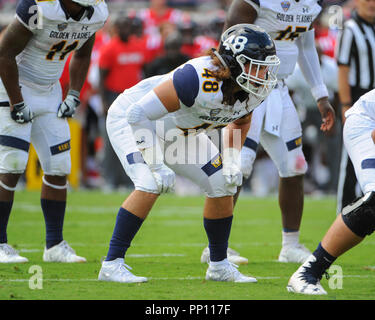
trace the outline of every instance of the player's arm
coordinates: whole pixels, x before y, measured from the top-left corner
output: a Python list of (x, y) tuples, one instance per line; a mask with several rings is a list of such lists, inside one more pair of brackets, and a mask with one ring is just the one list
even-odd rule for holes
[(246, 138), (247, 133), (249, 129), (251, 120), (251, 114), (237, 120), (225, 127), (223, 139), (224, 139), (222, 155), (223, 161), (223, 175), (225, 179), (227, 185), (232, 186), (239, 186), (242, 184), (243, 178), (241, 170), (241, 149), (243, 145)]
[(92, 49), (95, 41), (95, 34), (89, 38), (80, 49), (76, 50), (73, 54), (69, 67), (70, 78), (70, 82), (69, 86), (70, 90), (74, 90), (80, 92), (85, 81), (90, 64), (91, 58)]
[(306, 32), (302, 33), (296, 41), (299, 50), (298, 61), (301, 70), (307, 82), (311, 88), (312, 94), (317, 101), (317, 105), (322, 117), (322, 124), (320, 128), (323, 131), (329, 131), (333, 128), (335, 120), (335, 112), (328, 100), (328, 91), (323, 81), (318, 54), (315, 45), (314, 28)]
[(224, 27), (224, 31), (225, 30), (232, 26), (236, 24), (244, 23), (248, 23), (253, 24), (256, 19), (258, 14), (259, 6), (259, 0), (233, 0), (229, 8)]
[(180, 108), (180, 102), (172, 80), (168, 80), (147, 93), (138, 101), (129, 106), (126, 112), (126, 119), (132, 130), (136, 144), (145, 162), (150, 169), (154, 177), (160, 193), (168, 192), (174, 188), (175, 178), (174, 172), (164, 164), (164, 156), (160, 144), (159, 139), (154, 129), (152, 122), (161, 118), (168, 113), (176, 111)]
[(341, 105), (342, 122), (345, 123), (345, 113), (353, 104), (350, 86), (349, 81), (349, 77), (351, 58), (354, 41), (354, 34), (352, 30), (348, 26), (344, 26), (343, 30), (338, 38), (337, 45), (336, 56), (338, 67), (338, 92)]
[(95, 34), (89, 38), (80, 49), (76, 50), (73, 54), (69, 66), (69, 76), (70, 74), (69, 90), (65, 99), (60, 105), (58, 109), (57, 116), (61, 118), (73, 117), (76, 109), (80, 104), (80, 91), (82, 88), (85, 81), (90, 64), (91, 58), (91, 54), (92, 50), (95, 40)]
[(235, 148), (239, 150), (240, 151), (241, 150), (246, 138), (248, 131), (250, 127), (251, 117), (252, 113), (231, 123), (226, 126), (224, 132), (224, 149), (227, 148)]
[(19, 84), (19, 75), (16, 60), (16, 56), (22, 52), (33, 35), (33, 33), (26, 28), (18, 19), (14, 19), (4, 32), (0, 42), (0, 76), (9, 97), (11, 106), (23, 102), (23, 98), (21, 92)]
[(342, 123), (345, 123), (346, 117), (345, 118), (345, 113), (352, 105), (352, 101), (351, 90), (349, 82), (349, 76), (350, 66), (346, 65), (339, 65), (338, 68), (338, 89), (339, 99), (341, 102), (341, 107)]

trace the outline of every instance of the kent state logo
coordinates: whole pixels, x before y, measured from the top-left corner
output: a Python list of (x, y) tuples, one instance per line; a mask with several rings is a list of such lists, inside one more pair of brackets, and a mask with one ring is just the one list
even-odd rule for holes
[(282, 3), (281, 1), (281, 6), (285, 13), (286, 12), (287, 12), (290, 7), (290, 5), (291, 5), (289, 1), (283, 1)]
[(210, 116), (213, 117), (217, 116), (221, 111), (221, 110), (219, 107), (218, 109), (214, 109), (210, 110)]
[(222, 165), (222, 160), (220, 155), (210, 163), (216, 168), (220, 167), (221, 163)]
[(68, 25), (68, 23), (60, 23), (62, 24), (58, 24), (58, 26), (57, 26), (59, 31), (62, 31), (66, 29)]

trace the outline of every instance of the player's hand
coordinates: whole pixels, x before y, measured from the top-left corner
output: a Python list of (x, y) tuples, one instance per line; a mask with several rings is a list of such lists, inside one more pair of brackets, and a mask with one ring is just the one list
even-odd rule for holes
[(58, 109), (57, 116), (60, 118), (73, 117), (74, 114), (76, 109), (80, 104), (80, 98), (79, 100), (80, 93), (77, 91), (73, 90), (69, 90), (69, 91), (66, 98), (65, 99), (60, 105)]
[(164, 164), (152, 164), (154, 165), (149, 165), (151, 171), (157, 184), (159, 193), (165, 193), (172, 192), (174, 191), (175, 181), (175, 173), (168, 167)]
[(322, 123), (320, 129), (321, 131), (325, 132), (329, 132), (334, 127), (335, 119), (335, 112), (333, 108), (329, 102), (327, 97), (326, 97), (319, 99), (317, 103), (318, 108), (321, 114), (322, 119)]
[(228, 148), (224, 150), (223, 155), (223, 174), (225, 181), (226, 185), (229, 187), (234, 187), (241, 186), (243, 181), (243, 176), (241, 171), (240, 158), (240, 151), (234, 148)]
[[(250, 176), (252, 172), (254, 160), (255, 160), (254, 156), (248, 152), (244, 152), (244, 150), (242, 150), (241, 153), (241, 171), (243, 175), (244, 179), (248, 179)], [(250, 152), (253, 153), (253, 151)]]
[(21, 103), (14, 104), (11, 109), (11, 118), (16, 122), (22, 124), (26, 123), (31, 122), (33, 118), (33, 114), (29, 106), (24, 102), (19, 102)]

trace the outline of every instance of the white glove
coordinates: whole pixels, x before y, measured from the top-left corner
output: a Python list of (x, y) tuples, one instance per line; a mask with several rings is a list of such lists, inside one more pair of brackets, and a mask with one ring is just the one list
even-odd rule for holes
[(254, 151), (249, 149), (249, 152), (244, 151), (249, 148), (244, 147), (241, 152), (241, 170), (243, 175), (245, 179), (248, 179), (250, 176), (252, 172), (253, 166), (254, 160), (255, 162), (255, 157), (256, 155)]
[(32, 122), (33, 116), (33, 114), (29, 106), (24, 102), (21, 102), (13, 105), (13, 109), (11, 112), (11, 118), (16, 122), (21, 124), (25, 123)]
[(140, 150), (144, 159), (144, 160), (149, 167), (152, 173), (157, 185), (159, 194), (166, 193), (174, 191), (175, 181), (175, 173), (168, 167), (164, 164), (163, 157), (160, 145), (157, 138), (157, 143), (152, 147), (146, 148)]
[(152, 173), (158, 187), (159, 194), (164, 193), (172, 192), (174, 191), (175, 181), (175, 173), (168, 167), (164, 164), (152, 164), (154, 165), (149, 165), (149, 167)]
[(67, 96), (63, 102), (59, 105), (57, 116), (60, 118), (73, 117), (74, 114), (76, 109), (80, 104), (80, 98), (79, 100), (80, 93), (77, 91), (73, 90), (69, 90)]
[(240, 152), (238, 149), (234, 148), (226, 148), (223, 152), (223, 175), (225, 179), (227, 187), (237, 187), (242, 185), (243, 179), (242, 173), (240, 167)]

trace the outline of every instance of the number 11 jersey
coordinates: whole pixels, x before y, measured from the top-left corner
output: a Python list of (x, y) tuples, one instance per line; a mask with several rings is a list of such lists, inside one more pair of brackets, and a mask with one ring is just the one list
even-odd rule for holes
[(277, 77), (280, 81), (293, 73), (298, 57), (298, 49), (296, 41), (301, 34), (312, 28), (312, 23), (316, 18), (322, 9), (319, 0), (243, 0), (251, 5), (257, 11), (257, 17), (254, 24), (264, 28), (270, 35), (275, 42), (276, 48), (276, 53), (280, 60), (280, 66)]
[[(91, 7), (87, 8), (80, 21), (74, 20), (62, 5), (59, 0), (20, 0), (16, 9), (16, 17), (33, 35), (23, 51), (16, 58), (18, 67), (20, 84), (36, 89), (42, 92), (49, 92), (59, 79), (62, 73), (67, 58), (71, 52), (82, 47), (89, 38), (94, 35), (96, 31), (102, 28), (108, 17), (108, 11), (107, 6), (103, 0), (99, 0), (97, 4)], [(5, 93), (5, 89), (0, 79), (0, 93)]]

